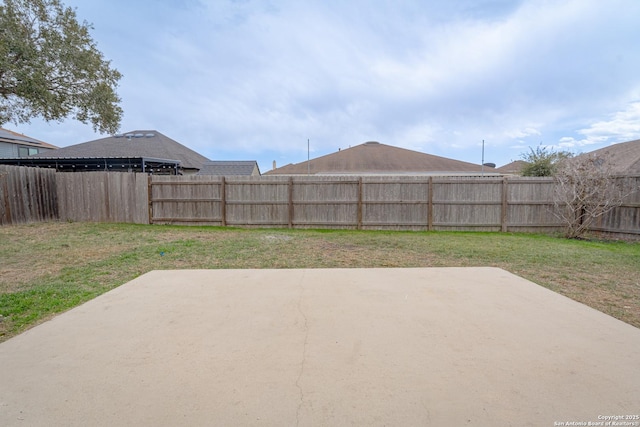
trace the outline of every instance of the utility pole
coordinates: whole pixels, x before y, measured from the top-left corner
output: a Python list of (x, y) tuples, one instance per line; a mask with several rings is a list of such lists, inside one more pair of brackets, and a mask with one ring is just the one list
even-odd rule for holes
[(308, 154), (308, 159), (307, 163), (308, 169), (308, 175), (310, 175), (310, 143), (308, 138), (307, 142)]
[(484, 151), (485, 143), (483, 138), (482, 143), (482, 164), (481, 168), (482, 172), (482, 176), (484, 176)]

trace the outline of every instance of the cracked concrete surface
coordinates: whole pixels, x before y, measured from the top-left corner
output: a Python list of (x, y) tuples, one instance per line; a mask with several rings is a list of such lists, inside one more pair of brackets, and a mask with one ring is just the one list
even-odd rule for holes
[(497, 268), (426, 268), (416, 269), (154, 271), (9, 340), (0, 345), (0, 426), (252, 425), (267, 426), (364, 425), (477, 425), (551, 426), (558, 421), (598, 421), (598, 415), (635, 414), (640, 406), (640, 330)]
[(300, 417), (300, 412), (304, 404), (304, 392), (300, 384), (300, 381), (304, 373), (304, 369), (306, 360), (307, 349), (309, 332), (308, 327), (308, 320), (306, 314), (302, 308), (304, 292), (304, 271), (299, 283), (300, 289), (300, 295), (298, 301), (298, 310), (303, 319), (303, 329), (304, 339), (299, 373), (295, 384), (300, 393), (300, 399), (296, 413), (296, 421), (295, 425), (299, 427)]

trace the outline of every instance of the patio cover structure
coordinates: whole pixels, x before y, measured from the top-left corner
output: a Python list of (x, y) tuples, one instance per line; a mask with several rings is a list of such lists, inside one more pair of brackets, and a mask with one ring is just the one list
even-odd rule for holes
[(45, 168), (51, 168), (61, 172), (79, 172), (102, 171), (133, 172), (137, 172), (166, 175), (177, 175), (180, 167), (180, 161), (176, 160), (163, 159), (148, 157), (24, 157), (26, 158), (4, 159), (0, 159), (0, 163), (5, 164), (19, 166), (25, 166)]

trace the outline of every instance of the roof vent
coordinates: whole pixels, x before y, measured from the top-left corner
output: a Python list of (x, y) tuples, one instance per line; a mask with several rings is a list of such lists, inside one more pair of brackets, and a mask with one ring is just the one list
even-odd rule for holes
[(146, 137), (148, 138), (155, 137), (155, 133), (146, 133), (145, 136)]
[(115, 138), (121, 138), (125, 135), (121, 134), (116, 134), (112, 136)]
[(369, 142), (365, 142), (364, 145), (379, 145), (380, 143), (376, 141), (367, 141)]
[(136, 138), (141, 138), (145, 135), (142, 133), (135, 133), (134, 136)]

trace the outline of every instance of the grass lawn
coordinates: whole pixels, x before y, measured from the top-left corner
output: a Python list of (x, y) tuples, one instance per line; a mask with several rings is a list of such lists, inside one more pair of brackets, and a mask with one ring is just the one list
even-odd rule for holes
[(569, 240), (541, 235), (464, 232), (429, 232), (336, 231), (269, 229), (252, 230), (206, 227), (184, 227), (119, 224), (67, 223), (46, 223), (0, 227), (0, 342), (59, 313), (95, 297), (148, 271), (159, 269), (283, 268), (441, 267), (452, 266), (493, 266), (502, 268), (640, 328), (640, 243), (607, 242)]

